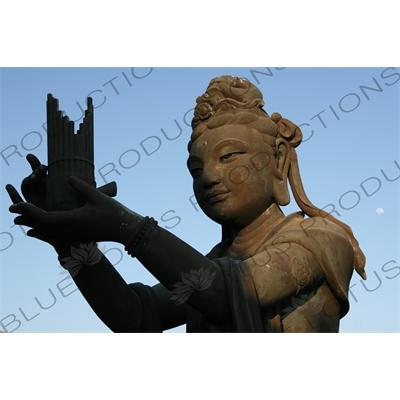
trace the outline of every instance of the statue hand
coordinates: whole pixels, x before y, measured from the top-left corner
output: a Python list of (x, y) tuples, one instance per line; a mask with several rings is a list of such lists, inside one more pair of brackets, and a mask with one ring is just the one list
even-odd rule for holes
[[(47, 201), (46, 191), (47, 171), (47, 166), (41, 164), (37, 157), (32, 154), (28, 154), (26, 158), (30, 165), (32, 169), (32, 173), (22, 181), (21, 190), (23, 195), (27, 201), (44, 210), (48, 210)], [(14, 203), (16, 202), (12, 199)]]
[[(37, 157), (32, 154), (28, 154), (26, 158), (32, 169), (32, 173), (22, 181), (21, 188), (22, 193), (27, 202), (32, 204), (44, 210), (48, 210), (46, 187), (48, 176), (47, 171), (48, 167), (40, 163)], [(111, 182), (96, 189), (112, 197), (116, 197), (117, 187), (115, 182)], [(21, 197), (19, 196), (20, 201), (15, 201), (12, 199), (14, 203), (22, 201)]]
[[(39, 162), (35, 156), (32, 156), (31, 160), (27, 159), (31, 164), (34, 171), (31, 175), (24, 179), (21, 186), (26, 198), (30, 200), (37, 207), (43, 206), (45, 210), (47, 207), (45, 188), (45, 181), (40, 179), (42, 175), (48, 169), (42, 165), (35, 169), (32, 163)], [(47, 235), (38, 232), (37, 235), (33, 234), (33, 229), (30, 235), (28, 231), (28, 236), (32, 236), (37, 238), (52, 245), (59, 254), (68, 254), (71, 244)], [(11, 185), (9, 184), (5, 187), (14, 205), (17, 204), (24, 203), (23, 199), (16, 189)], [(44, 195), (41, 186), (42, 182), (44, 186)], [(34, 190), (36, 185), (37, 191)]]
[(58, 211), (48, 212), (32, 204), (23, 202), (21, 198), (16, 202), (18, 193), (9, 184), (7, 188), (14, 203), (10, 208), (10, 212), (21, 214), (14, 219), (16, 224), (23, 225), (34, 228), (27, 232), (29, 236), (35, 237), (43, 240), (43, 236), (57, 240), (69, 242), (114, 241), (124, 244), (129, 237), (129, 232), (140, 222), (141, 217), (134, 213), (112, 198), (77, 178), (71, 177), (69, 181), (70, 185), (84, 196), (86, 202), (82, 207), (67, 211)]

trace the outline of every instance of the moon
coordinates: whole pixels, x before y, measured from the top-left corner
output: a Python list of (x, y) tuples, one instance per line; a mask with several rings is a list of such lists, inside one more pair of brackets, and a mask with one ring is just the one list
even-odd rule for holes
[(383, 208), (377, 208), (376, 211), (377, 214), (383, 214), (384, 212)]

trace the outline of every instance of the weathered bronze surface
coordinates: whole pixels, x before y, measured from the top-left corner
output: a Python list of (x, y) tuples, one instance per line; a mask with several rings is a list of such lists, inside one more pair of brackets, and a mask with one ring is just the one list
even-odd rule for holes
[[(211, 81), (205, 93), (197, 99), (192, 126), (193, 130), (189, 144), (188, 168), (193, 178), (194, 193), (203, 212), (222, 227), (222, 239), (206, 257), (161, 227), (151, 218), (140, 216), (107, 195), (107, 190), (100, 190), (82, 180), (71, 178), (68, 184), (85, 200), (81, 207), (74, 206), (68, 211), (49, 211), (44, 205), (43, 194), (49, 181), (45, 167), (31, 154), (28, 159), (34, 174), (24, 180), (22, 190), (28, 203), (24, 202), (16, 190), (9, 184), (7, 189), (14, 204), (9, 211), (20, 214), (14, 222), (31, 227), (29, 235), (51, 243), (58, 253), (61, 264), (70, 272), (78, 287), (94, 311), (111, 330), (118, 332), (159, 332), (186, 323), (188, 332), (338, 332), (340, 320), (349, 310), (348, 294), (353, 268), (365, 279), (365, 258), (350, 228), (332, 216), (314, 206), (306, 196), (301, 180), (295, 148), (302, 142), (302, 132), (295, 124), (275, 112), (270, 116), (264, 111), (261, 91), (247, 80), (229, 76), (222, 76)], [(135, 256), (161, 283), (151, 288), (139, 283), (128, 285), (97, 248), (96, 242), (105, 240), (123, 243), (130, 255)], [(288, 182), (300, 211), (285, 217), (280, 208), (290, 202)], [(54, 151), (64, 151), (65, 144), (60, 145)], [(69, 168), (63, 175), (75, 175)]]

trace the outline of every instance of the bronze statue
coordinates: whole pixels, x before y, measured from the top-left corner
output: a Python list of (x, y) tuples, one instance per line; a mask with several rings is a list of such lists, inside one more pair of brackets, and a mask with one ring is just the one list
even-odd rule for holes
[[(27, 156), (34, 173), (23, 181), (22, 190), (26, 203), (11, 185), (6, 185), (13, 203), (9, 211), (19, 214), (14, 222), (32, 228), (27, 234), (50, 243), (57, 251), (61, 264), (68, 269), (81, 292), (97, 315), (114, 332), (160, 332), (186, 323), (188, 332), (338, 332), (340, 320), (349, 310), (348, 293), (353, 268), (365, 279), (365, 258), (348, 226), (314, 206), (307, 197), (302, 186), (295, 149), (302, 140), (301, 130), (290, 121), (275, 113), (270, 116), (264, 111), (261, 91), (247, 80), (229, 76), (222, 76), (211, 81), (204, 95), (198, 97), (192, 124), (193, 131), (189, 145), (188, 167), (192, 176), (195, 196), (204, 213), (222, 227), (222, 241), (204, 256), (169, 232), (159, 227), (154, 219), (140, 216), (96, 188), (72, 176), (68, 183), (85, 199), (83, 206), (65, 211), (49, 211), (45, 198), (48, 170), (32, 155)], [(115, 241), (123, 244), (130, 255), (137, 258), (159, 281), (158, 285), (151, 287), (139, 283), (127, 284), (97, 247), (97, 241)], [(288, 181), (301, 211), (285, 217), (279, 207), (289, 204)]]

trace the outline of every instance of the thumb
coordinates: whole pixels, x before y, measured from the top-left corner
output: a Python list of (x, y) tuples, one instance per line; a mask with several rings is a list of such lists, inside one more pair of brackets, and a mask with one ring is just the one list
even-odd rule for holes
[(84, 181), (76, 177), (73, 176), (69, 178), (69, 184), (76, 190), (82, 194), (88, 199), (94, 200), (94, 199), (98, 197), (99, 192), (95, 188)]
[(31, 229), (27, 232), (27, 236), (30, 237), (35, 238), (37, 239), (48, 243), (51, 244), (55, 243), (56, 240), (47, 235), (42, 233), (37, 230), (33, 229)]

